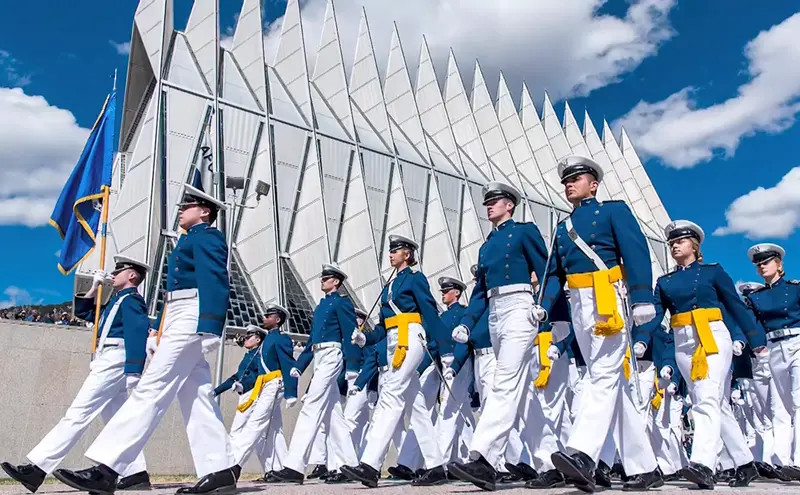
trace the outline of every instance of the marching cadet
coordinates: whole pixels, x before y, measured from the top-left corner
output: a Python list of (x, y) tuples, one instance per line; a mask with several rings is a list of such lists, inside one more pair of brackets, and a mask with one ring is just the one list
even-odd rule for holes
[[(239, 385), (241, 397), (237, 409), (237, 415), (231, 428), (230, 442), (239, 471), (254, 450), (258, 452), (262, 465), (266, 465), (267, 458), (272, 457), (281, 463), (285, 457), (286, 446), (282, 431), (282, 418), (279, 395), (282, 391), (287, 405), (291, 408), (297, 400), (297, 378), (291, 376), (291, 370), (295, 365), (292, 342), (289, 336), (280, 332), (280, 327), (289, 316), (288, 310), (277, 304), (271, 304), (266, 308), (263, 318), (264, 329), (253, 326), (249, 327), (248, 334), (253, 333), (257, 338), (251, 340), (262, 340), (243, 358), (255, 364), (255, 370), (242, 377), (249, 383)], [(244, 367), (247, 371), (252, 365), (248, 363)], [(274, 452), (279, 452), (284, 455), (275, 456)], [(224, 383), (217, 390), (222, 390)]]
[[(659, 278), (655, 290), (656, 317), (645, 328), (650, 332), (659, 325), (667, 310), (671, 315), (670, 325), (674, 332), (676, 364), (682, 376), (691, 378), (687, 381), (695, 426), (694, 441), (689, 465), (684, 471), (684, 476), (704, 490), (714, 487), (713, 469), (716, 465), (721, 438), (737, 465), (735, 479), (730, 482), (730, 486), (746, 486), (759, 475), (750, 452), (733, 416), (725, 391), (729, 384), (732, 355), (741, 355), (748, 339), (757, 352), (763, 352), (765, 340), (754, 319), (738, 296), (731, 278), (718, 264), (703, 264), (700, 246), (704, 238), (704, 232), (699, 226), (689, 221), (680, 220), (670, 223), (665, 229), (665, 235), (670, 246), (671, 254), (677, 265), (674, 271)], [(722, 319), (724, 310), (736, 324), (729, 328)], [(731, 428), (722, 428), (723, 421), (734, 423)]]
[[(377, 487), (379, 476), (389, 445), (409, 402), (413, 402), (420, 385), (417, 368), (423, 360), (428, 342), (442, 339), (446, 333), (438, 313), (438, 308), (431, 292), (429, 283), (423, 272), (415, 272), (410, 268), (416, 264), (417, 242), (400, 235), (389, 235), (389, 260), (396, 273), (395, 279), (385, 287), (380, 296), (381, 306), (379, 323), (372, 332), (365, 333), (357, 329), (351, 334), (352, 341), (361, 347), (387, 338), (387, 359), (391, 354), (391, 367), (381, 388), (361, 461), (357, 466), (349, 464), (341, 468), (347, 477), (370, 487)], [(415, 433), (428, 471), (411, 483), (417, 486), (424, 486), (443, 483), (446, 477), (441, 453), (435, 439), (435, 429), (430, 417), (411, 413), (410, 426)]]
[[(291, 370), (291, 377), (299, 378), (313, 360), (314, 372), (297, 421), (287, 458), (281, 471), (275, 473), (275, 477), (284, 482), (303, 483), (310, 449), (317, 433), (322, 426), (330, 437), (329, 446), (336, 465), (351, 465), (357, 463), (357, 457), (347, 424), (345, 420), (339, 394), (338, 378), (347, 361), (352, 360), (346, 351), (350, 347), (350, 342), (344, 345), (347, 336), (356, 326), (355, 310), (351, 300), (338, 292), (347, 275), (337, 265), (323, 264), (321, 273), (320, 284), (325, 296), (316, 307), (309, 339), (305, 349), (297, 360), (297, 367)], [(361, 350), (357, 348), (359, 367)]]
[(223, 232), (211, 226), (216, 220), (218, 211), (225, 208), (224, 203), (187, 183), (179, 209), (179, 227), (186, 231), (180, 238), (168, 261), (166, 306), (160, 317), (164, 324), (158, 349), (133, 393), (88, 449), (86, 456), (98, 465), (81, 471), (57, 470), (54, 474), (59, 480), (78, 490), (93, 492), (113, 492), (118, 475), (142, 450), (171, 403), (177, 397), (182, 407), (190, 448), (199, 480), (194, 486), (179, 489), (178, 493), (192, 494), (234, 489), (239, 475), (219, 407), (213, 399), (210, 368), (203, 353), (204, 341), (219, 341), (224, 330), (229, 300), (228, 250)]
[[(793, 426), (794, 449), (791, 456), (782, 455), (780, 473), (794, 480), (800, 479), (800, 426), (800, 402), (798, 370), (800, 363), (800, 355), (797, 351), (800, 347), (800, 318), (800, 281), (785, 279), (783, 264), (785, 251), (780, 245), (766, 243), (753, 246), (748, 250), (748, 256), (766, 285), (749, 293), (745, 298), (747, 304), (766, 333), (769, 351), (767, 358), (779, 404), (792, 416)], [(773, 414), (776, 418), (774, 428), (778, 428), (778, 414)], [(776, 454), (783, 450), (776, 445)], [(776, 444), (780, 437), (776, 431)]]
[[(598, 201), (595, 196), (603, 175), (602, 166), (588, 158), (573, 156), (560, 161), (558, 170), (567, 200), (575, 207), (569, 217), (557, 226), (554, 245), (544, 289), (543, 306), (535, 311), (547, 313), (562, 295), (565, 283), (569, 287), (571, 313), (575, 336), (582, 355), (587, 364), (587, 379), (583, 386), (580, 404), (567, 446), (572, 455), (559, 452), (553, 455), (553, 463), (560, 472), (573, 481), (579, 489), (590, 492), (595, 490), (594, 471), (607, 438), (597, 432), (609, 432), (631, 479), (622, 486), (626, 490), (644, 490), (663, 485), (663, 481), (656, 471), (657, 464), (645, 432), (645, 424), (635, 408), (628, 384), (623, 375), (624, 363), (632, 342), (638, 358), (647, 350), (643, 342), (630, 338), (624, 330), (629, 323), (628, 309), (630, 300), (634, 322), (639, 325), (649, 321), (656, 315), (652, 299), (652, 272), (647, 242), (628, 206), (622, 201)], [(624, 279), (621, 267), (622, 261), (625, 267)]]
[[(139, 381), (146, 360), (145, 347), (150, 324), (145, 301), (138, 291), (138, 287), (144, 280), (149, 268), (146, 264), (124, 256), (115, 256), (115, 267), (110, 276), (103, 270), (95, 270), (92, 288), (86, 294), (75, 298), (75, 316), (88, 321), (95, 321), (95, 296), (98, 286), (111, 276), (114, 294), (102, 309), (97, 335), (96, 354), (90, 365), (89, 375), (62, 419), (27, 456), (31, 463), (17, 466), (3, 461), (1, 465), (5, 472), (32, 492), (36, 492), (48, 473), (52, 473), (81, 438), (91, 422), (99, 414), (107, 423), (120, 408)], [(119, 473), (124, 476), (116, 485), (116, 490), (149, 488), (150, 482), (143, 455), (140, 451), (126, 463), (119, 465)]]
[[(352, 359), (346, 364), (348, 372), (345, 377), (347, 381), (347, 397), (344, 412), (345, 420), (347, 421), (350, 433), (354, 443), (358, 448), (359, 453), (364, 438), (366, 427), (369, 421), (369, 387), (364, 387), (356, 389), (355, 382), (363, 365), (363, 357), (359, 351), (357, 360)], [(362, 329), (368, 315), (363, 310), (356, 308), (355, 310), (357, 327)], [(349, 339), (345, 339), (346, 344), (353, 347), (360, 351)]]
[(527, 395), (532, 347), (539, 323), (547, 316), (534, 306), (531, 274), (535, 273), (540, 281), (546, 268), (547, 249), (538, 227), (531, 223), (517, 223), (512, 218), (516, 206), (520, 203), (521, 195), (514, 187), (498, 182), (492, 182), (483, 187), (483, 203), (494, 228), (479, 250), (477, 279), (468, 308), (462, 321), (452, 332), (453, 341), (464, 343), (468, 341), (471, 330), (488, 308), (489, 314), (489, 329), (497, 361), (493, 385), (487, 397), (483, 415), (476, 428), (469, 448), (471, 461), (465, 464), (453, 463), (449, 469), (454, 476), (489, 491), (494, 489), (497, 475), (496, 466), (507, 446), (510, 433), (517, 421), (517, 414)]

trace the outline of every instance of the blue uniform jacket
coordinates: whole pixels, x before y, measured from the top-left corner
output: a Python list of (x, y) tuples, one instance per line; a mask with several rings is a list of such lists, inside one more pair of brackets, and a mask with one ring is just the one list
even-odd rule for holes
[[(631, 304), (641, 304), (652, 303), (653, 298), (652, 285), (652, 266), (647, 242), (635, 218), (626, 204), (621, 201), (598, 201), (594, 198), (585, 199), (570, 214), (575, 231), (593, 250), (603, 261), (609, 269), (624, 263), (625, 273)], [(560, 222), (556, 230), (556, 240), (548, 269), (542, 305), (550, 315), (562, 297), (567, 275), (572, 274), (594, 272), (598, 270), (593, 261), (584, 254), (570, 238), (564, 222)]]
[(659, 278), (655, 290), (656, 317), (644, 325), (634, 328), (633, 333), (634, 341), (649, 342), (648, 336), (660, 325), (666, 311), (673, 315), (691, 311), (700, 308), (719, 308), (725, 317), (732, 319), (732, 324), (728, 325), (732, 340), (750, 344), (754, 349), (765, 345), (765, 336), (763, 330), (759, 328), (753, 315), (739, 297), (732, 280), (720, 265), (695, 262), (684, 268), (678, 268), (674, 271)]
[(781, 278), (772, 285), (755, 290), (745, 297), (745, 301), (754, 314), (756, 319), (764, 331), (769, 332), (778, 330), (796, 328), (800, 327), (800, 281)]
[[(450, 335), (450, 338), (443, 339), (439, 344), (438, 349), (440, 355), (449, 354), (453, 354), (454, 357), (453, 362), (450, 366), (457, 374), (470, 356), (470, 349), (468, 344), (461, 344), (454, 341)], [(446, 329), (452, 334), (452, 330), (459, 325), (462, 318), (467, 308), (459, 303), (453, 303), (441, 316), (442, 322)]]
[(258, 360), (259, 374), (266, 374), (272, 371), (281, 370), (282, 378), (284, 385), (284, 397), (289, 398), (296, 398), (298, 394), (298, 379), (291, 376), (290, 371), (296, 364), (293, 354), (293, 345), (291, 339), (287, 334), (282, 333), (276, 328), (269, 331), (260, 347), (261, 353)]
[[(107, 338), (120, 338), (124, 339), (126, 358), (124, 369), (124, 374), (141, 374), (144, 368), (146, 357), (146, 343), (149, 331), (150, 323), (144, 298), (139, 294), (137, 288), (133, 287), (119, 291), (111, 297), (106, 305), (102, 308), (97, 335), (98, 343), (108, 313), (117, 301), (125, 295), (130, 294), (121, 303), (109, 330)], [(75, 298), (75, 316), (84, 320), (94, 322), (95, 317), (96, 305), (94, 298)]]
[[(178, 243), (169, 256), (168, 263), (167, 290), (171, 291), (187, 289), (197, 289), (199, 294), (199, 316), (197, 332), (221, 336), (224, 330), (229, 302), (229, 277), (227, 267), (228, 250), (224, 234), (219, 230), (205, 223), (201, 223), (190, 228), (185, 235), (180, 236)], [(154, 328), (161, 324), (159, 320)]]
[[(422, 325), (426, 332), (427, 342), (441, 341), (450, 336), (440, 319), (437, 305), (431, 292), (429, 283), (423, 272), (414, 272), (409, 266), (398, 272), (392, 284), (392, 301), (402, 313), (420, 313), (422, 321)], [(388, 294), (389, 286), (387, 285), (380, 296), (381, 306), (379, 324), (370, 332), (366, 332), (367, 344), (371, 345), (386, 337), (385, 320), (396, 315), (388, 303)]]
[(475, 286), (466, 312), (461, 323), (471, 330), (480, 318), (488, 309), (488, 290), (498, 287), (519, 284), (530, 284), (531, 273), (535, 272), (539, 280), (543, 280), (548, 252), (538, 227), (532, 223), (517, 223), (512, 218), (493, 229), (479, 251)]
[(360, 348), (351, 342), (351, 336), (353, 331), (357, 326), (355, 311), (352, 301), (347, 297), (337, 292), (333, 292), (322, 298), (315, 309), (309, 340), (304, 350), (298, 358), (297, 363), (298, 370), (302, 372), (306, 369), (313, 359), (312, 345), (330, 342), (338, 342), (342, 344), (342, 349), (346, 371), (358, 372), (362, 365), (362, 353)]
[(214, 390), (214, 394), (218, 395), (230, 389), (237, 380), (242, 385), (243, 391), (242, 393), (246, 393), (252, 390), (255, 384), (256, 380), (260, 373), (259, 359), (260, 347), (256, 347), (251, 349), (243, 356), (236, 373), (220, 384)]
[(364, 349), (364, 362), (358, 377), (355, 382), (355, 386), (362, 389), (372, 382), (378, 375), (378, 369), (388, 365), (387, 346), (387, 342), (385, 338), (375, 344)]
[(563, 355), (565, 351), (570, 359), (575, 359), (575, 365), (579, 367), (582, 366), (587, 366), (582, 356), (577, 340), (575, 339), (574, 328), (571, 322), (569, 326), (570, 332), (566, 338), (553, 344), (558, 349), (560, 354)]

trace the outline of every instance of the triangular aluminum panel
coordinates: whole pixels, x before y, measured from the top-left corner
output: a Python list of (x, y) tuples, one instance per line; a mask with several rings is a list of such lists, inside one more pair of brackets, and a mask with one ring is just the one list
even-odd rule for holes
[[(563, 128), (564, 134), (572, 151), (571, 154), (589, 158), (591, 154), (585, 142), (577, 122), (568, 103), (565, 100), (565, 106)], [(599, 185), (597, 192), (597, 199), (601, 201), (611, 199), (611, 196), (607, 189), (605, 179)], [(604, 175), (607, 170), (605, 164), (601, 164), (603, 167)]]
[(280, 302), (280, 287), (278, 261), (277, 226), (275, 204), (275, 197), (279, 190), (274, 183), (268, 130), (262, 121), (254, 164), (249, 177), (251, 185), (260, 180), (271, 185), (270, 195), (257, 199), (252, 187), (248, 189), (242, 202), (254, 208), (243, 208), (240, 215), (235, 244), (243, 266), (250, 278), (253, 288), (263, 305)]
[(278, 212), (278, 228), (280, 243), (279, 253), (285, 251), (287, 247), (289, 236), (293, 226), (293, 218), (296, 206), (301, 174), (309, 154), (315, 153), (311, 145), (311, 138), (307, 131), (275, 121), (272, 126), (272, 137), (276, 183), (276, 188), (271, 192), (277, 196)]
[(383, 245), (379, 260), (382, 264), (381, 271), (383, 278), (387, 279), (392, 272), (392, 268), (388, 260), (388, 235), (397, 234), (409, 237), (414, 238), (414, 234), (409, 213), (409, 207), (404, 189), (399, 166), (394, 166), (392, 169), (391, 187), (388, 204), (387, 213), (386, 226)]
[(454, 55), (451, 49), (448, 64), (448, 72), (445, 84), (445, 106), (455, 138), (456, 143), (470, 158), (484, 176), (483, 181), (492, 180), (494, 177), (487, 158), (485, 150), (478, 131), (477, 125), (472, 113)]
[(341, 49), (333, 3), (329, 1), (327, 7), (312, 79), (312, 94), (317, 125), (321, 131), (346, 140), (354, 140), (351, 109)]
[(287, 122), (300, 127), (310, 127), (310, 124), (305, 121), (293, 99), (287, 91), (285, 86), (282, 80), (272, 67), (267, 67), (267, 71), (269, 90), (268, 92), (270, 113), (275, 119)]
[(391, 42), (384, 89), (384, 94), (388, 115), (393, 123), (392, 134), (399, 157), (413, 162), (429, 164), (429, 155), (416, 100), (414, 96), (396, 24), (394, 25)]
[(441, 289), (438, 283), (438, 277), (443, 276), (460, 277), (452, 242), (449, 233), (448, 223), (444, 213), (436, 181), (432, 180), (430, 184), (428, 202), (426, 211), (425, 238), (421, 253), (421, 264), (428, 279), (429, 285), (434, 294), (439, 294)]
[[(221, 143), (223, 152), (224, 172), (227, 177), (246, 177), (250, 171), (256, 149), (256, 141), (261, 123), (261, 119), (258, 115), (222, 104), (220, 109), (220, 113), (217, 117), (221, 119), (223, 132)], [(226, 188), (226, 200), (230, 203), (234, 201), (233, 191)]]
[[(433, 167), (447, 173), (464, 176), (463, 167), (450, 123), (439, 87), (429, 50), (424, 36), (420, 53), (415, 96), (423, 128), (428, 137), (428, 147)], [(475, 170), (473, 180), (479, 180), (484, 179), (482, 175)]]
[(195, 0), (188, 20), (185, 33), (190, 47), (202, 72), (205, 82), (213, 94), (217, 93), (217, 75), (216, 67), (218, 63), (217, 54), (219, 43), (218, 35), (219, 15), (217, 10), (218, 0)]
[(406, 199), (414, 233), (414, 239), (420, 243), (420, 249), (424, 251), (426, 209), (428, 203), (430, 171), (424, 168), (407, 162), (400, 161), (402, 180), (406, 195)]
[(382, 253), (382, 248), (385, 242), (384, 235), (387, 227), (388, 203), (389, 196), (392, 186), (391, 182), (393, 173), (393, 158), (385, 156), (362, 148), (361, 159), (364, 173), (363, 180), (365, 188), (374, 242), (378, 254)]
[[(462, 199), (462, 216), (458, 256), (460, 272), (470, 288), (465, 293), (471, 294), (471, 288), (473, 284), (471, 274), (471, 266), (477, 263), (479, 250), (485, 239), (485, 235), (482, 225), (484, 221), (478, 219), (478, 214), (476, 210), (476, 203), (473, 199), (473, 190), (469, 187), (465, 187)], [(489, 224), (489, 231), (491, 227), (487, 218), (484, 223)], [(482, 207), (484, 211), (486, 207)]]
[(236, 104), (244, 108), (251, 109), (256, 112), (260, 111), (259, 105), (256, 98), (251, 91), (239, 69), (238, 65), (230, 52), (225, 51), (223, 61), (223, 76), (221, 97), (226, 101)]
[(190, 50), (183, 34), (177, 33), (175, 41), (173, 51), (171, 55), (167, 75), (167, 79), (171, 82), (201, 94), (208, 94), (208, 89)]
[(285, 306), (289, 314), (286, 324), (282, 327), (282, 331), (302, 335), (309, 335), (313, 321), (314, 309), (316, 305), (316, 300), (311, 297), (307, 288), (302, 282), (299, 275), (292, 262), (288, 257), (280, 257), (281, 267), (280, 273), (282, 274), (285, 302)]
[(291, 102), (300, 114), (308, 128), (312, 125), (313, 120), (306, 55), (299, 4), (299, 0), (289, 0), (285, 13), (274, 66), (274, 72), (291, 98)]
[(236, 25), (231, 50), (245, 79), (254, 93), (262, 112), (267, 110), (267, 97), (264, 48), (263, 41), (262, 12), (260, 0), (244, 0)]
[(470, 182), (469, 185), (471, 196), (484, 238), (487, 238), (492, 229), (492, 225), (488, 218), (486, 210), (482, 203), (482, 186)]
[(134, 18), (134, 24), (138, 29), (153, 72), (160, 77), (173, 30), (173, 0), (140, 0)]
[(663, 204), (650, 179), (624, 128), (621, 132), (620, 147), (625, 160), (631, 171), (635, 181), (652, 212), (660, 228), (659, 232), (663, 233), (663, 229), (669, 224), (671, 220), (664, 207)]
[(361, 18), (356, 46), (355, 58), (350, 76), (349, 88), (353, 110), (354, 125), (359, 142), (364, 145), (378, 151), (387, 151), (394, 154), (395, 150), (379, 76), (373, 46), (365, 12), (362, 10)]
[(145, 47), (138, 26), (134, 24), (131, 41), (130, 54), (128, 58), (127, 82), (125, 87), (120, 130), (119, 147), (120, 152), (129, 152), (136, 143), (135, 135), (140, 129), (139, 121), (143, 118), (157, 85), (155, 74), (153, 70)]
[(330, 252), (335, 255), (339, 241), (347, 192), (350, 171), (354, 164), (355, 149), (351, 145), (322, 136), (318, 136), (318, 143), (322, 169), (324, 204)]
[(542, 122), (544, 130), (554, 152), (556, 160), (560, 160), (572, 154), (572, 150), (566, 138), (548, 94), (545, 91), (542, 114)]
[(463, 204), (463, 193), (465, 186), (464, 181), (448, 175), (437, 172), (435, 174), (439, 191), (439, 195), (443, 210), (449, 229), (452, 245), (457, 254), (460, 250), (461, 237), (460, 235), (463, 212), (462, 208)]

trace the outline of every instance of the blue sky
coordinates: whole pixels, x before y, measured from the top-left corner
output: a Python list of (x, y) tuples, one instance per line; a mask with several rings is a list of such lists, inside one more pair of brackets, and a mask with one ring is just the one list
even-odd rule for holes
[[(667, 0), (580, 0), (563, 10), (520, 0), (498, 0), (504, 9), (489, 10), (485, 2), (464, 0), (476, 7), (468, 12), (433, 12), (431, 21), (420, 20), (422, 9), (436, 9), (440, 2), (387, 2), (372, 0), (367, 8), (377, 53), (388, 49), (389, 19), (397, 19), (413, 80), (421, 34), (427, 34), (441, 80), (447, 45), (453, 45), (468, 92), (472, 83), (472, 60), (479, 57), (488, 83), (494, 92), (498, 70), (502, 68), (517, 99), (522, 78), (527, 81), (540, 112), (544, 88), (551, 93), (560, 117), (567, 97), (580, 125), (585, 107), (599, 129), (605, 117), (616, 129), (624, 123), (672, 219), (691, 219), (706, 229), (705, 258), (722, 263), (735, 280), (753, 279), (754, 272), (744, 253), (755, 241), (776, 241), (788, 248), (787, 273), (800, 279), (800, 257), (794, 256), (800, 213), (800, 170), (790, 173), (800, 162), (796, 151), (800, 129), (793, 121), (800, 110), (800, 33), (796, 1), (742, 2)], [(117, 68), (122, 90), (127, 62), (123, 44), (129, 40), (136, 0), (81, 0), (81, 10), (62, 2), (43, 8), (34, 2), (3, 1), (0, 28), (0, 114), (15, 116), (0, 124), (0, 192), (0, 236), (7, 240), (0, 248), (5, 263), (0, 273), (0, 304), (61, 301), (71, 298), (72, 279), (61, 275), (56, 266), (60, 240), (55, 230), (45, 224), (58, 188), (81, 151), (83, 134), (93, 124)], [(341, 0), (336, 2), (345, 60), (348, 66), (358, 22), (359, 0)], [(323, 0), (303, 2), (304, 25), (309, 46), (315, 47)], [(242, 0), (221, 0), (222, 32), (231, 33)], [(176, 29), (183, 29), (192, 6), (191, 0), (174, 0)], [(436, 15), (459, 16), (465, 32), (436, 29)], [(283, 15), (285, 1), (265, 0), (265, 24)], [(274, 46), (275, 31), (266, 40), (267, 49)]]

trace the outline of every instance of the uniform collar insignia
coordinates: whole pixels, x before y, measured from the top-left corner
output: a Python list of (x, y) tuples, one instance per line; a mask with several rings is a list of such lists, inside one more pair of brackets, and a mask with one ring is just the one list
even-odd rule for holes
[(494, 228), (494, 230), (501, 230), (509, 226), (511, 226), (515, 224), (515, 222), (513, 218), (509, 218), (509, 219), (505, 221), (499, 225)]
[(208, 227), (208, 223), (199, 223), (189, 229), (188, 233), (195, 233), (204, 230)]

